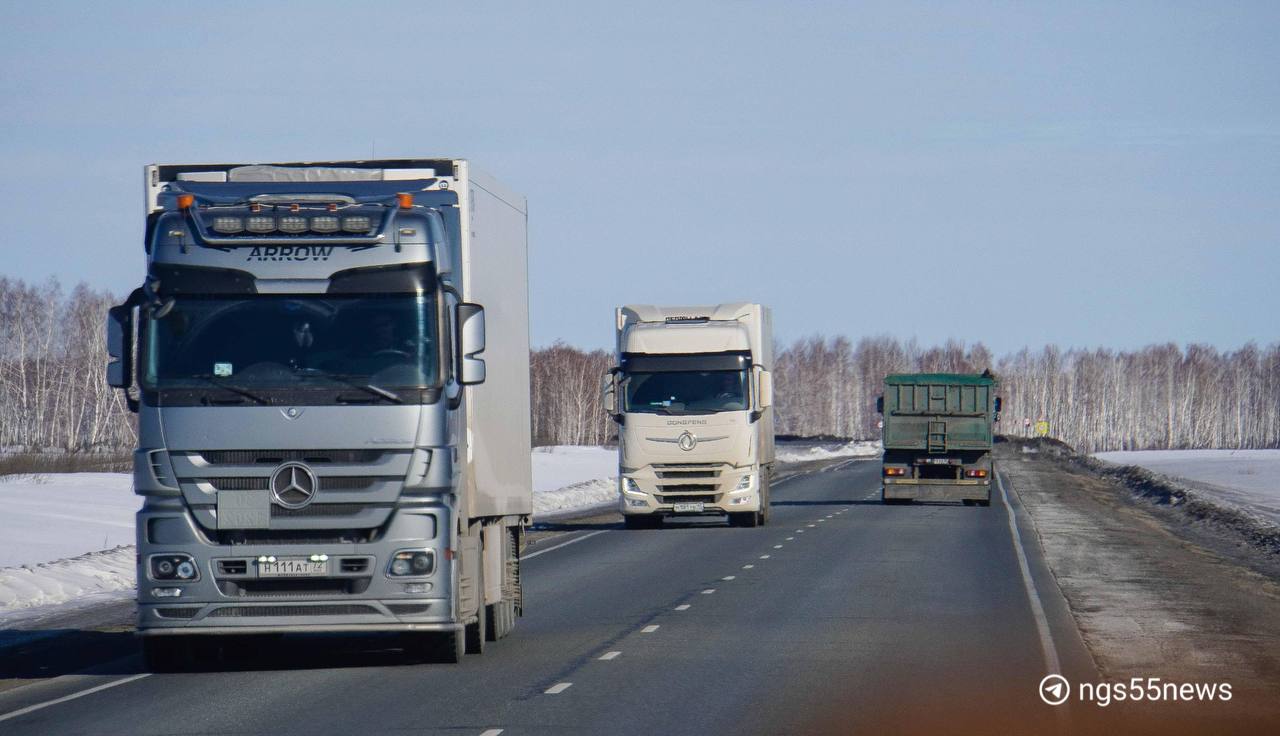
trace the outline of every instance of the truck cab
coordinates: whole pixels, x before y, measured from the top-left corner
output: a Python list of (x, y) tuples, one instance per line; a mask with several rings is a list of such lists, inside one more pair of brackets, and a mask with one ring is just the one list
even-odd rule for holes
[(109, 314), (109, 384), (122, 389), (139, 420), (133, 486), (144, 502), (137, 516), (138, 629), (149, 664), (156, 669), (180, 668), (233, 634), (400, 632), (409, 647), (452, 662), (510, 631), (520, 610), (519, 540), (532, 509), (528, 421), (528, 336), (524, 201), (455, 158), (307, 163), (154, 165), (146, 168), (145, 283)]
[(759, 526), (769, 517), (769, 492), (774, 460), (771, 313), (758, 304), (739, 303), (694, 307), (623, 306), (615, 312), (617, 364), (604, 378), (604, 405), (619, 427), (619, 507), (629, 528), (657, 526), (670, 516), (720, 515), (736, 526)]

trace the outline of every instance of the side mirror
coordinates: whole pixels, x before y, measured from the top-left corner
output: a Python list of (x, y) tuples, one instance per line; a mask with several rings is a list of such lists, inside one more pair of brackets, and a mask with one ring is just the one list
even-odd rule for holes
[(773, 406), (773, 390), (772, 375), (770, 371), (759, 369), (757, 375), (757, 396), (756, 405), (758, 410), (763, 410)]
[(455, 308), (455, 320), (459, 343), (457, 347), (458, 363), (457, 368), (458, 382), (463, 385), (474, 385), (484, 383), (486, 376), (486, 365), (484, 359), (475, 357), (486, 349), (486, 341), (484, 308), (478, 304), (468, 303), (460, 303)]
[(884, 399), (883, 395), (876, 398), (876, 412), (880, 414), (884, 414)]
[(602, 405), (605, 412), (612, 417), (616, 417), (618, 413), (617, 406), (616, 384), (614, 380), (614, 371), (611, 369), (605, 372), (602, 378)]
[(107, 318), (107, 341), (108, 361), (106, 375), (107, 384), (114, 388), (129, 389), (133, 382), (133, 306), (122, 305), (109, 308)]

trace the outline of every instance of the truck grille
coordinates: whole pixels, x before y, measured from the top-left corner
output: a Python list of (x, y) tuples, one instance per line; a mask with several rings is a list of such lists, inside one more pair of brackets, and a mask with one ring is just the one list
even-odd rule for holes
[(271, 518), (296, 518), (345, 516), (356, 515), (365, 509), (374, 507), (370, 505), (354, 504), (330, 504), (316, 503), (300, 509), (288, 509), (275, 505), (271, 505)]
[(224, 595), (231, 597), (248, 598), (274, 598), (325, 597), (351, 595), (363, 593), (370, 584), (370, 578), (266, 578), (268, 579), (226, 580), (218, 581), (218, 585)]
[(379, 461), (384, 454), (383, 450), (220, 450), (204, 451), (198, 454), (209, 465), (241, 465), (264, 464), (277, 465), (289, 461), (299, 461), (311, 464), (336, 463), (349, 464), (370, 464)]
[[(317, 479), (320, 491), (365, 491), (382, 481), (398, 481), (403, 479), (398, 477), (362, 476), (332, 476), (318, 475)], [(267, 490), (269, 485), (269, 476), (258, 477), (212, 477), (203, 479), (217, 491), (255, 490)]]
[(674, 484), (670, 485), (659, 485), (658, 489), (660, 493), (700, 493), (713, 492), (719, 489), (717, 484)]
[(201, 528), (202, 533), (208, 537), (210, 541), (219, 545), (291, 545), (314, 544), (360, 544), (376, 542), (382, 537), (383, 528), (355, 529), (345, 529), (251, 530), (212, 530)]
[(713, 494), (684, 494), (682, 495), (658, 495), (657, 499), (659, 503), (664, 504), (687, 502), (700, 502), (712, 504), (717, 502), (717, 495)]
[(208, 618), (235, 617), (307, 616), (378, 615), (377, 609), (366, 605), (345, 604), (344, 605), (283, 606), (279, 605), (263, 606), (230, 606), (217, 609), (209, 614)]

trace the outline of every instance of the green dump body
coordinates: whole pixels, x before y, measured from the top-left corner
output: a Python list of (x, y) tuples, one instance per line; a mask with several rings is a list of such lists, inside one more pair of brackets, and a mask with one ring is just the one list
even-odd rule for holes
[(995, 395), (998, 382), (989, 373), (979, 374), (928, 373), (924, 374), (892, 374), (886, 377), (883, 399), (883, 497), (886, 502), (918, 500), (957, 500), (988, 505), (993, 472), (991, 453), (998, 403)]

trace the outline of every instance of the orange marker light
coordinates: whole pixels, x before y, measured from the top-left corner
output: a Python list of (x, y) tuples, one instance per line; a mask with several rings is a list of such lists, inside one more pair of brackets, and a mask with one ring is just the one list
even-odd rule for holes
[(397, 195), (400, 209), (408, 209), (412, 208), (414, 199), (413, 194), (409, 193), (398, 193)]
[(194, 196), (190, 194), (180, 194), (177, 198), (177, 202), (179, 209), (184, 210), (190, 209), (194, 203)]

